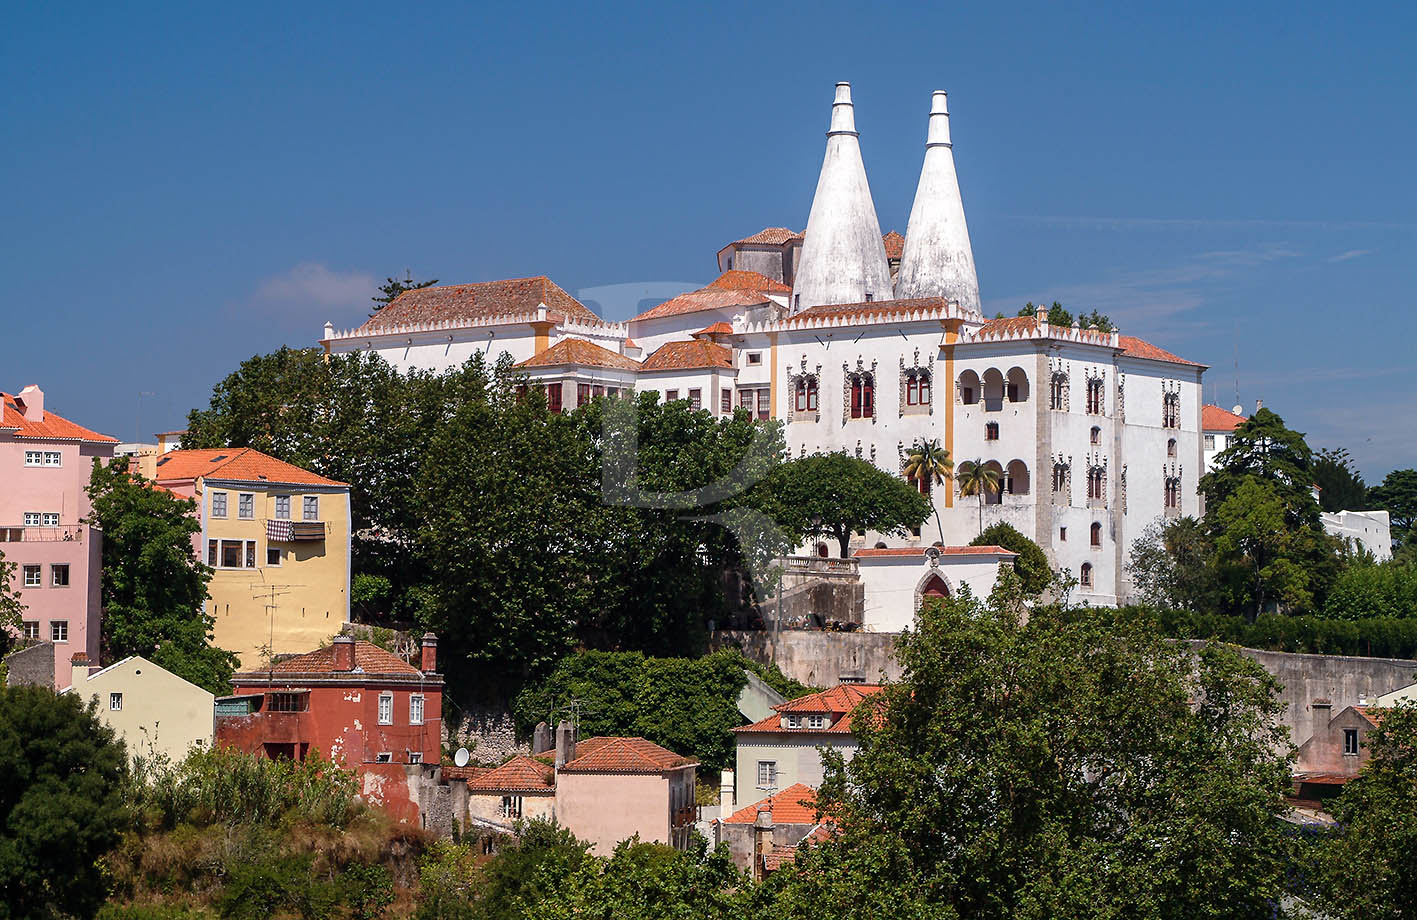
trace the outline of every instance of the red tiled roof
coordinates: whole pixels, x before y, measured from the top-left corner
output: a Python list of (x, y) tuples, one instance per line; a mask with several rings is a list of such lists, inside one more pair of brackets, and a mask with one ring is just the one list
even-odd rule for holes
[(1202, 406), (1202, 428), (1203, 432), (1232, 431), (1247, 420), (1245, 416), (1239, 415), (1221, 407), (1208, 404)]
[(1354, 706), (1353, 709), (1374, 726), (1377, 726), (1383, 715), (1383, 707), (1359, 706)]
[(1196, 362), (1187, 360), (1136, 337), (1123, 335), (1118, 335), (1118, 341), (1123, 353), (1127, 356), (1200, 367), (1206, 366)]
[(469, 792), (475, 793), (526, 792), (536, 793), (553, 791), (555, 787), (555, 769), (551, 764), (540, 758), (524, 755), (516, 755), (502, 765), (468, 781)]
[(714, 289), (777, 293), (790, 293), (791, 289), (788, 285), (755, 271), (741, 270), (730, 270), (724, 272), (704, 289)]
[[(1003, 547), (995, 545), (985, 545), (983, 546), (953, 546), (933, 547), (942, 555), (1001, 555), (1014, 556), (1018, 554)], [(907, 557), (911, 556), (924, 558), (927, 548), (913, 547), (895, 547), (893, 548), (864, 548), (856, 550), (853, 554), (854, 557), (885, 557), (898, 556)]]
[(1038, 331), (1038, 322), (1035, 316), (1018, 316), (991, 319), (981, 327), (980, 332), (993, 335), (1031, 333)]
[(751, 824), (755, 822), (757, 813), (765, 808), (772, 812), (774, 825), (793, 824), (814, 825), (818, 823), (815, 790), (805, 784), (797, 783), (758, 802), (740, 809), (723, 821), (728, 824)]
[(848, 304), (827, 304), (814, 306), (796, 313), (792, 318), (805, 317), (834, 317), (853, 318), (871, 316), (887, 317), (923, 311), (943, 309), (949, 304), (945, 299), (936, 297), (874, 301)]
[[(421, 672), (404, 660), (372, 643), (362, 640), (357, 640), (353, 643), (355, 647), (355, 667), (357, 673), (379, 675), (400, 675), (421, 676)], [(332, 674), (355, 673), (335, 671), (334, 662), (334, 646), (328, 646), (278, 662), (267, 669), (247, 673), (258, 678), (268, 672), (276, 674)]]
[(667, 342), (643, 361), (639, 368), (643, 371), (684, 370), (706, 368), (732, 368), (732, 352), (728, 347), (705, 340), (696, 339), (689, 341)]
[(475, 319), (501, 315), (531, 313), (544, 304), (550, 313), (573, 319), (600, 323), (598, 316), (545, 276), (433, 287), (406, 291), (364, 323), (357, 332), (377, 333), (402, 325)]
[(748, 237), (736, 241), (728, 245), (751, 244), (781, 245), (786, 242), (803, 239), (804, 233), (781, 227), (768, 227)]
[(902, 256), (904, 241), (904, 237), (899, 233), (893, 230), (884, 235), (883, 240), (888, 260), (899, 260)]
[(631, 321), (641, 321), (688, 314), (710, 310), (759, 305), (769, 303), (770, 299), (764, 291), (757, 289), (715, 287), (711, 286), (679, 295), (639, 314)]
[(723, 335), (731, 335), (734, 331), (730, 323), (719, 321), (692, 334), (696, 337), (700, 336)]
[(344, 486), (348, 484), (329, 479), (251, 448), (214, 449), (169, 451), (157, 459), (154, 479), (158, 482), (193, 480), (199, 477), (255, 483), (276, 483), (300, 485)]
[(521, 368), (573, 365), (635, 370), (640, 366), (638, 361), (582, 339), (567, 338), (515, 366)]
[(43, 412), (43, 421), (32, 421), (25, 419), (20, 397), (0, 392), (0, 428), (13, 429), (16, 438), (27, 438), (110, 443), (117, 443), (117, 439), (80, 426), (47, 409)]
[(473, 780), (492, 771), (494, 768), (470, 765), (461, 767), (445, 763), (440, 766), (442, 779), (447, 780)]
[(576, 744), (576, 757), (561, 768), (563, 772), (637, 773), (656, 773), (697, 764), (696, 760), (678, 755), (643, 738), (635, 737), (603, 737), (587, 739)]
[[(884, 689), (881, 685), (867, 684), (841, 684), (834, 688), (805, 696), (774, 706), (775, 714), (752, 724), (733, 729), (735, 733), (764, 733), (787, 732), (808, 734), (825, 732), (845, 734), (851, 731), (851, 719), (842, 717), (850, 714), (862, 700), (874, 697)], [(833, 724), (823, 729), (800, 728), (794, 729), (784, 729), (781, 725), (781, 713), (829, 714), (834, 717)]]

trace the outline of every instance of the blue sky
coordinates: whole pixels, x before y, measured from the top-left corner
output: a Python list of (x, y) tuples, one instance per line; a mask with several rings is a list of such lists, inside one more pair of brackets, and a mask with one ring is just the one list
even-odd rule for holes
[(930, 91), (948, 89), (957, 160), (986, 309), (1012, 311), (1028, 299), (1108, 312), (1125, 330), (1210, 366), (1206, 397), (1227, 406), (1239, 402), (1265, 401), (1318, 446), (1348, 446), (1371, 482), (1393, 467), (1417, 466), (1417, 311), (1410, 302), (1417, 285), (1417, 4), (987, 4), (622, 6), (269, 4), (169, 5), (32, 4), (10, 8), (0, 47), (6, 116), (0, 122), (0, 266), (6, 278), (1, 389), (41, 383), (54, 409), (122, 439), (175, 427), (241, 359), (285, 345), (313, 345), (326, 319), (345, 327), (362, 320), (375, 279), (405, 271), (451, 283), (544, 273), (623, 319), (640, 288), (711, 280), (721, 244), (769, 225), (804, 226), (821, 156), (834, 81), (852, 81), (862, 145), (883, 229), (904, 229), (920, 165)]

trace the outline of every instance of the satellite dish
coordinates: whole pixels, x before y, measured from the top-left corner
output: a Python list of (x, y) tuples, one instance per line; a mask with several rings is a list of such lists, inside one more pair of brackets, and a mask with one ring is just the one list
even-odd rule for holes
[(1243, 412), (1243, 406), (1237, 404), (1232, 408), (1232, 413), (1236, 415), (1241, 415)]
[(469, 751), (465, 747), (461, 747), (454, 753), (454, 762), (457, 767), (465, 767), (469, 763), (470, 757)]

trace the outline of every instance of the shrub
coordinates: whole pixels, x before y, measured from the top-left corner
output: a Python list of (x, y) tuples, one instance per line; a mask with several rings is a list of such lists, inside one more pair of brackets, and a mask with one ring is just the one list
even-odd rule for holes
[(1354, 620), (1383, 617), (1398, 618), (1417, 618), (1417, 567), (1390, 562), (1380, 564), (1351, 566), (1338, 576), (1325, 604), (1324, 613), (1328, 618)]

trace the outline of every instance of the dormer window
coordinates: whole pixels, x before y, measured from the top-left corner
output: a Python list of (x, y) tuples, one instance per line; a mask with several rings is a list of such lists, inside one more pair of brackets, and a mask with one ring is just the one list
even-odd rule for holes
[(825, 729), (827, 726), (827, 717), (824, 715), (810, 715), (807, 720), (807, 727), (811, 729)]
[(785, 716), (785, 727), (792, 729), (801, 728), (802, 720), (800, 716), (794, 715)]

